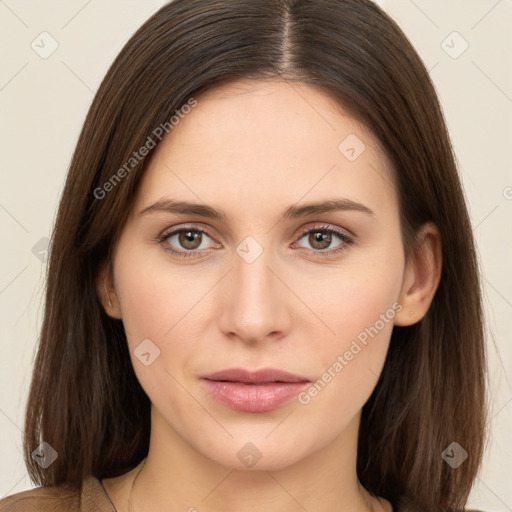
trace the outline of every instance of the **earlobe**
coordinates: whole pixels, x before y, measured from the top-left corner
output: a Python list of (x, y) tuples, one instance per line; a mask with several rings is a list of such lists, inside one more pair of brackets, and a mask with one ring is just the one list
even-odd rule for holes
[(108, 265), (104, 264), (98, 273), (96, 280), (96, 287), (99, 299), (103, 306), (106, 313), (111, 317), (117, 319), (122, 319), (119, 303), (113, 282), (113, 277)]
[(106, 282), (104, 279), (104, 285), (105, 293), (107, 297), (108, 301), (108, 307), (112, 308), (113, 306), (113, 305), (108, 294), (108, 291), (106, 286)]
[(416, 244), (406, 264), (401, 292), (398, 302), (402, 305), (402, 310), (395, 316), (395, 325), (402, 326), (408, 326), (417, 323), (426, 315), (436, 292), (441, 278), (442, 262), (441, 237), (437, 226), (430, 222), (423, 225), (419, 232)]

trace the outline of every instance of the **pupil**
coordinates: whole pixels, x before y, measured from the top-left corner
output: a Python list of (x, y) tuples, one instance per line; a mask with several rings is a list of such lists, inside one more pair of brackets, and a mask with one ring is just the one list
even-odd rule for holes
[(198, 240), (200, 244), (200, 233), (196, 233), (192, 231), (182, 231), (179, 236), (180, 242), (182, 246), (188, 249), (195, 249), (199, 245)]
[(316, 233), (313, 233), (313, 242), (314, 240), (313, 246), (315, 246), (315, 244), (320, 244), (320, 246), (316, 246), (317, 249), (324, 249), (330, 245), (330, 241), (331, 235), (327, 233), (318, 232), (314, 232)]

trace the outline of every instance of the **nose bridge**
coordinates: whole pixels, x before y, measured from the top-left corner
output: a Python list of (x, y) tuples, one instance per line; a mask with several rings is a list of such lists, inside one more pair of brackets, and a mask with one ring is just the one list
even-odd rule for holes
[(285, 305), (279, 281), (271, 270), (275, 265), (272, 249), (263, 247), (254, 237), (247, 237), (237, 246), (233, 261), (234, 268), (231, 273), (229, 290), (223, 317), (223, 328), (226, 333), (235, 334), (246, 341), (261, 339), (273, 332), (279, 332), (286, 328), (284, 318)]

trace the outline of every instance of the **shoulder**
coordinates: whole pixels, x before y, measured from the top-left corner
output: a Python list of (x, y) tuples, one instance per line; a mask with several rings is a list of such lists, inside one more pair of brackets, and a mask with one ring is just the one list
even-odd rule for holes
[(66, 510), (70, 512), (79, 511), (80, 495), (80, 489), (73, 488), (67, 485), (52, 487), (40, 487), (24, 491), (8, 496), (0, 501), (0, 512), (18, 512), (41, 511), (39, 512)]
[(89, 476), (83, 482), (81, 488), (76, 488), (66, 484), (58, 486), (46, 486), (24, 491), (8, 496), (0, 501), (0, 512), (116, 512), (103, 488), (99, 480), (93, 476)]

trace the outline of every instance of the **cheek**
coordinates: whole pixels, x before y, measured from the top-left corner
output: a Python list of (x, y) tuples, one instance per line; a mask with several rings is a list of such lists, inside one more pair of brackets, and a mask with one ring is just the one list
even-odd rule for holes
[[(349, 264), (325, 277), (323, 283), (318, 283), (324, 293), (309, 294), (311, 308), (322, 312), (320, 316), (330, 330), (316, 346), (310, 360), (313, 367), (323, 369), (317, 376), (317, 381), (299, 397), (299, 402), (313, 411), (318, 407), (318, 413), (307, 417), (312, 421), (329, 414), (331, 428), (336, 429), (359, 411), (373, 391), (385, 361), (396, 314), (403, 308), (397, 301), (400, 294), (404, 263), (400, 246), (396, 251), (391, 243), (387, 248), (381, 247), (367, 253), (365, 260)], [(307, 288), (311, 289), (310, 282)]]
[(116, 282), (123, 323), (131, 345), (146, 338), (154, 339), (156, 343), (170, 339), (181, 327), (193, 305), (197, 302), (204, 293), (205, 283), (194, 280), (193, 272), (173, 271), (172, 265), (166, 262), (158, 250), (153, 248), (149, 251), (143, 247), (139, 250), (128, 251), (120, 245), (119, 256), (116, 261), (115, 271), (118, 278)]
[[(140, 384), (156, 405), (161, 399), (165, 405), (171, 397), (183, 397), (185, 405), (190, 399), (181, 386), (192, 369), (194, 357), (203, 352), (201, 342), (203, 338), (207, 321), (206, 311), (212, 308), (210, 290), (218, 279), (214, 273), (205, 281), (203, 272), (194, 274), (192, 267), (176, 269), (154, 247), (149, 252), (147, 247), (135, 248), (137, 244), (125, 242), (124, 246), (120, 243), (114, 269), (116, 277), (116, 289), (121, 306), (121, 312), (133, 367)], [(172, 413), (178, 416), (183, 412), (181, 400), (173, 400), (174, 406)]]
[(128, 246), (135, 247), (137, 245), (120, 242), (118, 254), (115, 260), (114, 273), (116, 277), (116, 291), (120, 304), (123, 324), (127, 339), (133, 366), (139, 380), (145, 389), (155, 374), (154, 370), (167, 358), (166, 341), (172, 336), (175, 329), (174, 325), (185, 315), (185, 306), (188, 302), (183, 300), (180, 285), (162, 264), (154, 261), (148, 251), (144, 254), (143, 249), (126, 250)]
[[(304, 272), (299, 277), (295, 277), (294, 288), (301, 297), (307, 298), (307, 305), (325, 323), (324, 338), (338, 344), (348, 342), (376, 324), (379, 330), (389, 337), (397, 306), (393, 307), (400, 295), (403, 280), (404, 260), (400, 237), (389, 237), (386, 241), (369, 248), (357, 248), (348, 254), (345, 259), (334, 267), (329, 267), (310, 275)], [(385, 315), (385, 325), (382, 325), (381, 315)]]
[(351, 301), (339, 306), (344, 307), (343, 316), (338, 323), (335, 322), (336, 316), (332, 316), (332, 324), (337, 334), (318, 343), (315, 351), (309, 353), (309, 361), (312, 367), (319, 369), (315, 381), (298, 396), (298, 401), (304, 409), (302, 414), (304, 431), (323, 432), (323, 439), (334, 439), (360, 411), (371, 395), (377, 383), (386, 359), (396, 308), (389, 300), (389, 293), (378, 297), (370, 295), (367, 302)]
[[(190, 342), (189, 335), (185, 336), (184, 329), (187, 323), (187, 312), (195, 301), (188, 297), (192, 292), (170, 273), (168, 267), (152, 260), (148, 256), (142, 257), (135, 251), (125, 251), (121, 246), (115, 268), (117, 292), (121, 306), (122, 321), (126, 334), (132, 365), (140, 385), (158, 410), (166, 410), (166, 414), (172, 423), (187, 415), (187, 397), (179, 383), (183, 381), (182, 375), (186, 368), (187, 354), (194, 351), (195, 344)], [(171, 343), (173, 339), (184, 339), (187, 343)]]

